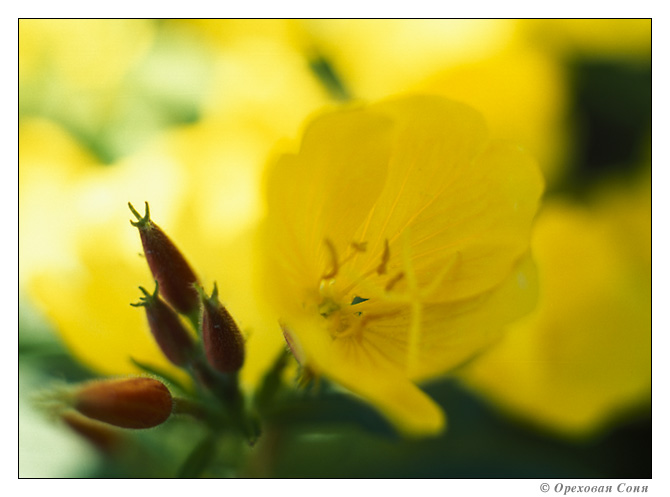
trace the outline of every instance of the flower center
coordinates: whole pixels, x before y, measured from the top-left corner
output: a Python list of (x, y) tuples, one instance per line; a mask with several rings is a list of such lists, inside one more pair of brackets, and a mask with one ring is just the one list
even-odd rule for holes
[[(339, 258), (335, 246), (331, 240), (325, 238), (324, 242), (330, 257), (329, 266), (327, 270), (321, 277), (319, 288), (320, 301), (317, 307), (319, 314), (328, 321), (328, 330), (333, 338), (340, 338), (352, 336), (359, 336), (370, 322), (396, 313), (378, 313), (374, 314), (356, 306), (371, 299), (362, 297), (353, 293), (354, 289), (367, 279), (376, 275), (381, 276), (386, 275), (390, 254), (389, 244), (386, 240), (379, 265), (353, 279), (351, 283), (342, 289), (335, 290), (337, 278), (341, 273), (342, 268), (358, 254), (367, 251), (367, 243), (351, 242), (348, 254), (343, 259)], [(387, 279), (383, 292), (389, 292), (404, 276), (404, 272), (400, 272)]]
[[(388, 239), (386, 240), (379, 264), (359, 274), (349, 271), (344, 267), (356, 254), (367, 251), (367, 243), (351, 243), (347, 257), (339, 259), (335, 246), (330, 239), (323, 240), (331, 260), (320, 279), (315, 305), (315, 309), (326, 322), (326, 328), (333, 339), (352, 338), (359, 340), (376, 320), (402, 318), (407, 327), (407, 336), (405, 368), (408, 374), (413, 374), (419, 362), (421, 330), (425, 301), (433, 296), (443, 284), (448, 275), (459, 266), (461, 258), (460, 252), (456, 252), (444, 262), (441, 268), (432, 274), (428, 282), (420, 285), (416, 274), (408, 231), (404, 230), (399, 236), (401, 244), (400, 260), (402, 271), (388, 274), (389, 263), (391, 256)], [(383, 312), (375, 303), (383, 302)], [(402, 281), (403, 288), (397, 290), (396, 285)], [(338, 282), (338, 277), (344, 273), (344, 286), (342, 279)]]

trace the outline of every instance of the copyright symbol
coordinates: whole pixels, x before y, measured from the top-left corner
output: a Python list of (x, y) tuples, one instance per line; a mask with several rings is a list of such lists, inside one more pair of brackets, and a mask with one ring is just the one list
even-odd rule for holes
[(546, 483), (542, 483), (540, 486), (540, 490), (544, 493), (548, 492), (550, 489), (550, 485)]

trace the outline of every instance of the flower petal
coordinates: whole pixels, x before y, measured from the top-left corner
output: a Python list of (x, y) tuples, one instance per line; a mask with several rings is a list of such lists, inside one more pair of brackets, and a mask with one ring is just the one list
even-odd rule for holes
[(372, 107), (393, 116), (397, 120), (398, 137), (394, 145), (387, 184), (377, 203), (371, 220), (359, 238), (370, 239), (370, 253), (380, 253), (384, 240), (388, 240), (392, 248), (390, 272), (404, 270), (398, 249), (393, 259), (393, 244), (408, 229), (411, 239), (412, 261), (420, 286), (430, 286), (439, 270), (458, 254), (459, 262), (430, 300), (437, 301), (454, 301), (472, 296), (495, 287), (505, 278), (528, 245), (531, 224), (543, 187), (543, 180), (533, 160), (517, 147), (499, 143), (487, 144), (485, 125), (480, 115), (469, 107), (437, 97), (413, 97)]
[(311, 283), (316, 286), (322, 276), (332, 267), (333, 261), (325, 241), (330, 240), (334, 247), (345, 251), (350, 245), (357, 229), (365, 220), (385, 183), (390, 150), (390, 122), (382, 116), (360, 110), (345, 110), (318, 117), (307, 129), (298, 155), (283, 155), (269, 172), (267, 179), (267, 216), (264, 242), (269, 258), (268, 274), (280, 275), (280, 280), (272, 282), (278, 286), (278, 294), (292, 294), (297, 302), (296, 294), (288, 291), (292, 283), (300, 285)]
[[(429, 299), (433, 301), (453, 300), (471, 297), (496, 286), (509, 275), (519, 258), (528, 248), (533, 219), (538, 208), (543, 186), (543, 180), (533, 160), (520, 148), (504, 143), (493, 143), (472, 162), (471, 170), (454, 182), (452, 193), (447, 193), (440, 204), (436, 203), (432, 213), (426, 213), (416, 220), (412, 235), (416, 238), (438, 219), (442, 219), (445, 226), (436, 233), (434, 225), (432, 235), (428, 234), (412, 249), (420, 254), (413, 258), (416, 273), (429, 284), (433, 276), (446, 262), (430, 260), (439, 251), (450, 253), (444, 246), (451, 247), (458, 255), (458, 262), (452, 271)], [(453, 201), (452, 197), (460, 198), (460, 205)]]
[[(567, 434), (582, 435), (597, 429), (629, 409), (648, 403), (651, 381), (651, 298), (649, 246), (651, 205), (647, 192), (647, 208), (639, 211), (639, 226), (629, 225), (618, 214), (557, 202), (548, 205), (540, 215), (533, 241), (533, 249), (537, 259), (542, 291), (537, 309), (526, 318), (514, 324), (503, 340), (464, 371), (467, 383), (506, 411), (548, 428)], [(636, 200), (627, 195), (621, 198), (628, 209), (634, 208)], [(615, 220), (621, 230), (617, 234), (610, 229)], [(632, 245), (639, 245), (640, 251), (627, 252)], [(629, 245), (621, 242), (627, 236)]]
[(444, 412), (436, 403), (403, 375), (373, 343), (366, 340), (346, 339), (333, 340), (324, 328), (321, 333), (314, 332), (315, 327), (324, 327), (316, 320), (311, 320), (298, 318), (290, 320), (290, 328), (299, 332), (301, 349), (306, 352), (306, 360), (316, 372), (325, 376), (354, 393), (362, 397), (378, 409), (404, 434), (410, 436), (423, 436), (436, 434), (444, 430), (446, 423)]
[(365, 307), (361, 305), (362, 314), (388, 316), (370, 322), (364, 332), (366, 339), (400, 370), (417, 381), (444, 374), (465, 362), (475, 354), (498, 340), (505, 326), (532, 310), (537, 300), (537, 279), (536, 268), (528, 253), (516, 266), (508, 278), (498, 287), (480, 296), (455, 302), (426, 304), (422, 307), (418, 341), (417, 357), (410, 361), (409, 331), (411, 324), (411, 306), (407, 305), (402, 307), (390, 302), (373, 303)]

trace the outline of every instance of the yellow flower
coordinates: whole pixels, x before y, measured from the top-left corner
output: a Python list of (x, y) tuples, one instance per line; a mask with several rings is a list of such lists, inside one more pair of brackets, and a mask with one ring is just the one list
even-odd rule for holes
[(535, 296), (533, 265), (527, 259), (530, 226), (542, 191), (542, 178), (534, 162), (518, 147), (488, 140), (483, 118), (471, 108), (439, 97), (417, 96), (323, 114), (307, 126), (299, 152), (282, 156), (267, 174), (267, 213), (261, 229), (262, 290), (273, 306), (296, 357), (313, 372), (324, 375), (371, 402), (406, 434), (422, 435), (440, 432), (446, 423), (441, 409), (412, 382), (446, 373), (495, 340), (504, 324), (531, 310)]
[(615, 192), (601, 198), (590, 209), (563, 201), (549, 202), (539, 216), (532, 243), (533, 254), (537, 262), (541, 291), (538, 305), (534, 312), (513, 325), (500, 344), (490, 349), (463, 374), (466, 382), (505, 411), (542, 427), (571, 436), (583, 436), (604, 428), (632, 410), (649, 403), (651, 383), (651, 214), (650, 179), (645, 187), (633, 192)]
[(493, 135), (500, 139), (508, 139), (524, 147), (536, 158), (548, 184), (554, 183), (563, 172), (569, 144), (565, 126), (568, 97), (568, 74), (554, 55), (529, 42), (524, 34), (528, 29), (529, 20), (489, 19), (429, 19), (397, 20), (303, 20), (301, 26), (311, 37), (312, 43), (326, 56), (341, 75), (354, 97), (375, 100), (406, 92), (436, 94), (471, 105), (483, 114)]

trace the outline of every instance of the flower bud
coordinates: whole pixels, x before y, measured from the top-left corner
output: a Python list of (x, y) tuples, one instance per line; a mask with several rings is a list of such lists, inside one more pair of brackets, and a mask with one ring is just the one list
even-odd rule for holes
[(215, 284), (212, 296), (208, 298), (202, 293), (203, 306), (202, 315), (202, 338), (206, 357), (209, 364), (218, 371), (224, 373), (232, 373), (237, 371), (242, 367), (244, 360), (244, 340), (235, 322), (231, 316), (218, 300), (218, 291)]
[(177, 247), (159, 227), (150, 219), (148, 203), (145, 203), (145, 214), (143, 218), (129, 202), (129, 207), (138, 220), (137, 222), (130, 221), (132, 225), (138, 228), (147, 262), (152, 273), (159, 286), (161, 294), (169, 304), (182, 314), (189, 315), (199, 311), (199, 297), (196, 288), (198, 281), (197, 276)]
[(61, 414), (62, 420), (73, 430), (97, 448), (104, 452), (112, 452), (120, 446), (121, 442), (121, 434), (113, 428), (103, 423), (89, 419), (76, 412), (70, 410)]
[(194, 342), (191, 336), (182, 323), (177, 313), (158, 296), (158, 282), (152, 296), (143, 287), (139, 288), (144, 294), (140, 303), (130, 304), (135, 307), (144, 306), (151, 333), (165, 356), (175, 365), (183, 367), (189, 363), (195, 351)]
[(166, 386), (158, 380), (144, 377), (133, 378), (95, 381), (84, 384), (74, 392), (73, 407), (82, 414), (90, 418), (120, 427), (138, 429), (155, 427), (166, 421), (172, 412), (172, 397)]

